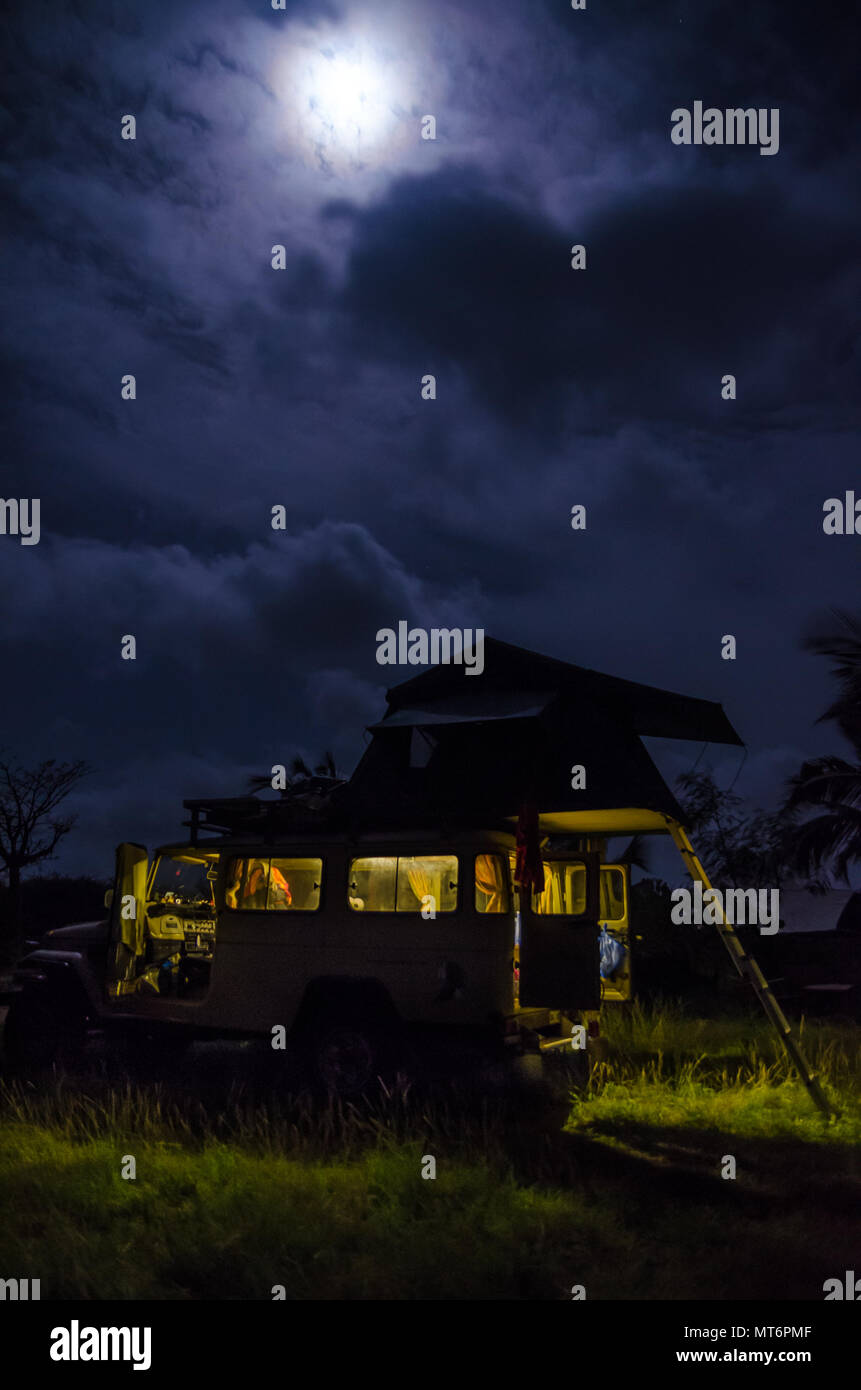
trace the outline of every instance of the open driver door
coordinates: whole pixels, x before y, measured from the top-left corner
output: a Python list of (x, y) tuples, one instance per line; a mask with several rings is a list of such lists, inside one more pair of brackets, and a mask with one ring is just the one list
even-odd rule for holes
[(112, 998), (132, 992), (143, 957), (148, 866), (148, 855), (145, 847), (130, 842), (119, 845), (116, 851), (114, 886), (110, 902), (110, 946), (108, 960), (107, 991)]

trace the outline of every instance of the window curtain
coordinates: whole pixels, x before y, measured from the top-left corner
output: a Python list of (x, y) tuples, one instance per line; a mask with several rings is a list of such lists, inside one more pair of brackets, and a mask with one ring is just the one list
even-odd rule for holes
[(225, 878), (225, 903), (228, 908), (236, 910), (239, 906), (238, 896), (241, 886), (244, 864), (243, 859), (234, 859), (229, 862)]
[(559, 866), (546, 864), (544, 868), (545, 887), (543, 892), (539, 893), (534, 889), (535, 910), (541, 914), (564, 914), (566, 910), (563, 901), (563, 891), (562, 874)]
[(490, 854), (476, 856), (475, 867), (475, 885), (489, 898), (483, 910), (488, 913), (505, 912), (506, 888), (501, 860), (498, 856)]
[(439, 870), (433, 877), (429, 872), (412, 866), (407, 872), (408, 881), (412, 891), (418, 899), (420, 903), (425, 896), (430, 895), (434, 898), (434, 904), (438, 910), (440, 906), (440, 898), (438, 889), (440, 878)]

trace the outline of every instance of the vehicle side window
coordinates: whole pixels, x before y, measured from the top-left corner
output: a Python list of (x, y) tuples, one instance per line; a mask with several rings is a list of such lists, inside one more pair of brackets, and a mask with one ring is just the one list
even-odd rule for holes
[(505, 913), (509, 911), (507, 871), (507, 864), (501, 855), (493, 854), (480, 854), (475, 856), (475, 910), (480, 913)]
[(235, 858), (228, 861), (225, 879), (225, 904), (230, 909), (244, 911), (315, 911), (319, 909), (322, 878), (322, 860), (315, 858), (254, 858)]
[(348, 902), (353, 911), (420, 913), (423, 908), (439, 912), (452, 912), (457, 908), (458, 861), (455, 855), (429, 855), (401, 858), (386, 856), (358, 858), (351, 862), (348, 883)]
[(624, 873), (618, 868), (602, 868), (600, 876), (600, 913), (602, 920), (617, 921), (624, 918)]
[(394, 911), (397, 859), (392, 857), (357, 858), (351, 862), (348, 883), (348, 905), (355, 911)]
[(419, 912), (423, 909), (439, 912), (453, 912), (457, 907), (458, 863), (456, 856), (439, 855), (407, 858), (398, 858), (396, 905), (397, 912)]
[(532, 912), (541, 915), (562, 915), (577, 916), (585, 913), (587, 894), (587, 880), (585, 864), (580, 863), (557, 860), (544, 862), (545, 887), (542, 893), (532, 892)]

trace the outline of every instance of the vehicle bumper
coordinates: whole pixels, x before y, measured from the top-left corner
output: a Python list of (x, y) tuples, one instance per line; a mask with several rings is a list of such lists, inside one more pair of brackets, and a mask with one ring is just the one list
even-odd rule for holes
[(504, 1023), (504, 1041), (506, 1048), (517, 1054), (530, 1052), (543, 1053), (570, 1048), (572, 1044), (572, 1029), (575, 1022), (564, 1011), (544, 1009), (526, 1009), (509, 1016)]

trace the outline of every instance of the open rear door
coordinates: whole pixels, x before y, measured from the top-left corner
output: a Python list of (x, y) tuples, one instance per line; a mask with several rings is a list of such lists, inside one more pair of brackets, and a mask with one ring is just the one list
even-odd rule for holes
[(599, 863), (597, 854), (583, 853), (567, 857), (555, 856), (544, 859), (545, 889), (540, 895), (533, 890), (520, 889), (521, 936), (520, 949), (520, 1007), (592, 1011), (600, 1006), (600, 988), (598, 927), (599, 905)]
[(145, 847), (130, 842), (119, 845), (116, 852), (114, 888), (110, 909), (110, 942), (107, 985), (109, 996), (127, 994), (135, 979), (144, 948), (144, 938), (148, 855)]
[(600, 911), (599, 926), (608, 937), (601, 958), (602, 998), (604, 1002), (620, 1002), (629, 1000), (632, 996), (631, 953), (631, 937), (629, 917), (630, 887), (630, 871), (626, 864), (602, 864), (600, 868)]

